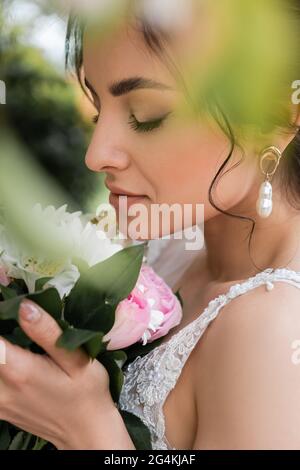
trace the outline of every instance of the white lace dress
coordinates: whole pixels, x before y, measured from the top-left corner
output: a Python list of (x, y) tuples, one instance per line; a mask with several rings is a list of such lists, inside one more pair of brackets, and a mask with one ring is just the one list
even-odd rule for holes
[(222, 294), (210, 301), (204, 311), (192, 322), (187, 325), (165, 342), (158, 346), (143, 357), (138, 356), (134, 361), (129, 364), (125, 370), (125, 379), (120, 398), (119, 407), (136, 415), (145, 423), (150, 430), (153, 450), (176, 450), (168, 441), (165, 434), (165, 421), (163, 411), (163, 405), (168, 395), (174, 387), (190, 354), (210, 323), (215, 319), (223, 307), (233, 299), (261, 285), (266, 285), (266, 291), (272, 290), (276, 281), (286, 282), (300, 288), (300, 273), (289, 269), (275, 269), (269, 268), (242, 282), (233, 285), (226, 294)]

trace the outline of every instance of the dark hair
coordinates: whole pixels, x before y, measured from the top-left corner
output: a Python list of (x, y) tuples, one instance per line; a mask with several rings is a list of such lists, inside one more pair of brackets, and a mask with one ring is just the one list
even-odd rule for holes
[[(220, 180), (227, 173), (235, 168), (243, 161), (245, 154), (237, 139), (233, 129), (220, 103), (214, 97), (208, 105), (211, 114), (223, 132), (226, 134), (230, 141), (230, 150), (227, 157), (218, 170), (210, 185), (208, 195), (210, 204), (218, 211), (228, 216), (251, 222), (252, 226), (250, 233), (247, 235), (249, 255), (251, 259), (251, 242), (256, 223), (254, 219), (225, 211), (216, 205), (213, 199), (213, 191)], [(292, 123), (287, 123), (285, 131), (293, 131), (298, 130), (297, 135), (286, 149), (284, 153), (284, 157), (285, 164), (281, 165), (281, 171), (276, 173), (276, 177), (280, 178), (280, 185), (283, 189), (288, 202), (296, 209), (300, 209), (299, 200), (300, 202), (300, 128)], [(71, 14), (68, 23), (66, 41), (66, 69), (75, 71), (77, 78), (84, 93), (90, 98), (83, 83), (81, 74), (83, 65), (83, 46), (84, 23), (78, 16)], [(145, 42), (148, 48), (162, 59), (168, 68), (176, 72), (177, 77), (181, 78), (180, 72), (171, 58), (168, 54), (164, 45), (168, 37), (163, 30), (155, 28), (143, 19), (136, 17), (136, 27), (142, 35)], [(242, 159), (223, 173), (223, 171), (230, 160), (236, 147), (239, 147), (242, 152)], [(293, 14), (299, 15), (299, 25), (300, 23), (300, 9), (298, 0), (284, 0), (291, 3)], [(187, 98), (189, 98), (189, 94), (184, 82), (182, 79), (182, 84), (186, 92)], [(259, 270), (261, 269), (252, 260), (255, 267)]]

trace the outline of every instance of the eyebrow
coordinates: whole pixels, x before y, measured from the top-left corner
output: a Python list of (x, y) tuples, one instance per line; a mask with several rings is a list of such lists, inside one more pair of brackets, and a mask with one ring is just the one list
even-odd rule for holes
[[(164, 84), (153, 80), (142, 77), (131, 77), (133, 78), (124, 79), (120, 81), (112, 83), (108, 88), (108, 89), (112, 96), (119, 97), (128, 93), (135, 90), (142, 89), (155, 89), (164, 91), (165, 90), (173, 90), (170, 86)], [(96, 95), (97, 95), (94, 89), (85, 77), (85, 83), (88, 88)]]

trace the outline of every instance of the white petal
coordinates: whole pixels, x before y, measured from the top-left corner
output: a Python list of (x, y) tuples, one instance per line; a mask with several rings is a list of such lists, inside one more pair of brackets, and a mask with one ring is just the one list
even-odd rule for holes
[(155, 304), (155, 299), (151, 298), (148, 298), (147, 300), (150, 307), (153, 307)]
[(150, 320), (148, 328), (152, 329), (154, 331), (163, 323), (164, 319), (164, 315), (161, 311), (152, 309), (150, 313)]

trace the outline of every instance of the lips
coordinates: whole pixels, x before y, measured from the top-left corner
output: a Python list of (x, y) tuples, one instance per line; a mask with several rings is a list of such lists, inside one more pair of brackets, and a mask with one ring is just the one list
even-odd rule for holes
[(110, 192), (115, 195), (120, 196), (134, 197), (138, 198), (145, 197), (145, 195), (144, 195), (133, 193), (129, 191), (118, 187), (113, 185), (111, 185), (105, 182), (105, 185)]
[(144, 196), (129, 196), (126, 194), (119, 194), (113, 193), (111, 192), (109, 196), (109, 201), (112, 206), (119, 208), (120, 204), (120, 196), (124, 196), (127, 198), (126, 201), (126, 206), (127, 208), (132, 205), (140, 202), (146, 197)]

